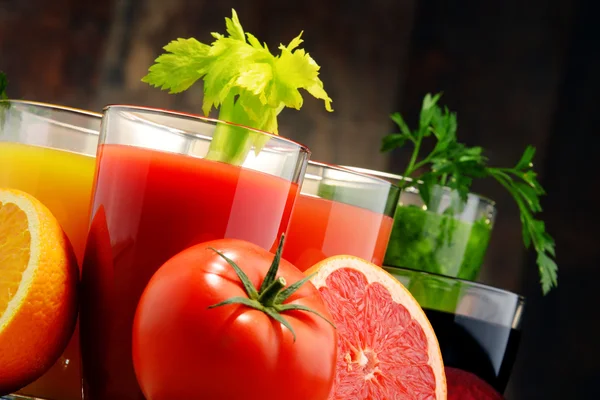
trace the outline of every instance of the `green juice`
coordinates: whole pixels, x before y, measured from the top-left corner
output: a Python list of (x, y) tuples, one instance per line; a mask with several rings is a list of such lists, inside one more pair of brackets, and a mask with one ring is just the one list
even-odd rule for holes
[[(401, 190), (394, 216), (394, 222), (384, 261), (384, 265), (428, 272), (432, 274), (472, 281), (478, 279), (490, 239), (496, 212), (493, 201), (473, 193), (469, 193), (466, 199), (460, 199), (458, 193), (447, 187), (435, 185), (428, 197), (428, 204), (425, 203), (417, 188), (409, 186)], [(347, 167), (359, 172), (376, 176), (402, 186), (403, 178), (399, 175), (353, 167)], [(427, 281), (434, 282), (436, 277), (431, 275)]]
[(482, 217), (472, 222), (465, 221), (458, 219), (452, 215), (435, 213), (414, 205), (406, 205), (397, 207), (395, 214), (393, 227), (385, 258), (384, 265), (403, 267), (425, 271), (432, 273), (469, 280), (476, 280), (480, 271), (491, 235), (492, 226), (488, 218)]

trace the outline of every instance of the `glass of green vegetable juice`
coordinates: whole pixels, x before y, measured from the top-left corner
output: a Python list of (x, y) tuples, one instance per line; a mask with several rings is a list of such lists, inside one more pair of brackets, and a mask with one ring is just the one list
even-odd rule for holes
[[(415, 187), (410, 186), (402, 190), (394, 217), (394, 223), (384, 261), (385, 265), (409, 268), (472, 281), (478, 277), (490, 239), (496, 212), (493, 202), (478, 195), (470, 193), (466, 202), (461, 201), (456, 193), (444, 187), (436, 186), (432, 192), (428, 204), (424, 202), (419, 192)], [(401, 176), (382, 172), (349, 167), (355, 170), (384, 178), (396, 183), (403, 181)]]
[[(81, 342), (85, 399), (141, 400), (143, 396), (135, 375), (132, 354), (132, 332), (134, 316), (138, 302), (150, 278), (169, 259), (190, 246), (215, 239), (230, 238), (245, 240), (269, 250), (275, 250), (281, 235), (286, 231), (292, 209), (299, 191), (309, 154), (308, 148), (289, 140), (241, 126), (192, 115), (141, 107), (125, 106), (109, 106), (104, 110), (97, 157), (95, 185), (92, 199), (91, 222), (82, 273)], [(250, 138), (256, 140), (234, 155), (228, 146)]]

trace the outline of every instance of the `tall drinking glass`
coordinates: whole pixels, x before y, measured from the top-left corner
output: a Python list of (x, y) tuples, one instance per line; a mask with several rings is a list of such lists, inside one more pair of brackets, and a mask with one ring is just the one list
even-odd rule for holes
[(303, 177), (309, 153), (305, 147), (283, 138), (252, 130), (260, 138), (261, 150), (252, 148), (240, 166), (206, 158), (216, 128), (227, 127), (228, 141), (235, 141), (247, 128), (196, 116), (141, 107), (109, 106), (104, 111), (98, 151), (90, 230), (83, 267), (81, 337), (83, 364), (84, 392), (86, 400), (139, 400), (144, 398), (136, 380), (132, 358), (132, 330), (134, 314), (140, 297), (148, 281), (157, 269), (172, 256), (197, 243), (220, 238), (234, 238), (249, 241), (274, 252), (281, 235), (286, 231), (290, 214)]
[[(410, 186), (402, 190), (394, 218), (394, 223), (384, 261), (386, 265), (410, 268), (473, 281), (477, 279), (481, 269), (491, 236), (496, 213), (493, 201), (469, 192), (466, 203), (460, 203), (457, 193), (446, 187), (434, 186), (429, 204), (424, 203), (417, 188)], [(348, 167), (357, 171), (386, 179), (397, 184), (403, 180), (402, 176), (377, 171)], [(462, 204), (456, 208), (455, 204)]]
[[(95, 165), (95, 156), (100, 125), (100, 114), (52, 105), (24, 101), (0, 100), (0, 187), (12, 188), (27, 192), (37, 198), (54, 214), (69, 238), (80, 266), (83, 256), (89, 221), (89, 212)], [(62, 400), (81, 400), (81, 384), (78, 328), (64, 353), (50, 370), (36, 381), (18, 392), (22, 395), (43, 399)]]
[[(462, 370), (476, 375), (496, 389), (499, 393), (503, 393), (507, 385), (516, 357), (520, 339), (521, 321), (524, 309), (525, 299), (517, 294), (474, 282), (407, 269), (385, 266), (384, 268), (410, 290), (424, 310), (438, 338), (445, 366)], [(449, 388), (461, 387), (461, 382), (451, 382), (456, 374), (447, 374)], [(453, 393), (454, 398), (461, 398), (459, 393)]]
[(383, 261), (393, 222), (393, 215), (398, 200), (399, 188), (387, 181), (355, 172), (336, 166), (313, 162), (309, 162), (300, 195), (294, 208), (283, 253), (283, 257), (302, 270), (306, 270), (317, 262), (334, 255), (353, 255), (381, 265)]

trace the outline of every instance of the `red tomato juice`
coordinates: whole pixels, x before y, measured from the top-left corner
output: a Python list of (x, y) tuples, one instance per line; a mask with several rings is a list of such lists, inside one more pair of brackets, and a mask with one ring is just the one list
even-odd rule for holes
[(394, 220), (389, 216), (366, 209), (340, 202), (307, 195), (301, 194), (296, 201), (289, 226), (283, 253), (283, 258), (289, 261), (303, 271), (325, 258), (336, 255), (353, 255), (382, 266), (383, 260)]
[(121, 145), (108, 144), (99, 148), (95, 190), (92, 207), (92, 218), (83, 267), (82, 286), (81, 339), (85, 398), (91, 400), (144, 400), (136, 380), (132, 360), (132, 324), (138, 301), (147, 283), (156, 270), (171, 257), (190, 246), (204, 241), (222, 238), (245, 239), (273, 252), (281, 234), (286, 230), (292, 207), (298, 192), (298, 185), (278, 177), (232, 165), (193, 157)]

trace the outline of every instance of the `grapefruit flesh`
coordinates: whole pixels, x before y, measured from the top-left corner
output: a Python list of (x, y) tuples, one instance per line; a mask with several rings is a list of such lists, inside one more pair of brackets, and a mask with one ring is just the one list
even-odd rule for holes
[(330, 310), (338, 333), (338, 356), (335, 382), (329, 400), (363, 399), (376, 400), (439, 400), (446, 399), (446, 385), (443, 363), (436, 336), (424, 313), (416, 301), (400, 283), (381, 268), (364, 260), (350, 256), (335, 256), (322, 261), (305, 272), (312, 276), (311, 280), (319, 290)]

